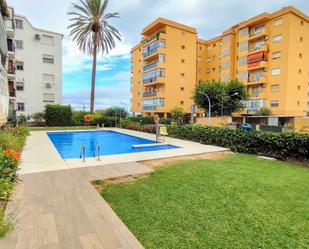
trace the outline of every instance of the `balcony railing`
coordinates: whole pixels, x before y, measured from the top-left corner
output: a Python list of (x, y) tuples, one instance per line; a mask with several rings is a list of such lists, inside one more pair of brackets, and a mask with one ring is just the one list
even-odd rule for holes
[(6, 29), (14, 29), (14, 23), (12, 19), (5, 19), (4, 21)]
[(150, 97), (157, 96), (158, 91), (157, 93), (157, 91), (153, 91), (151, 92), (147, 92), (143, 93), (143, 97), (145, 98), (146, 97)]
[(157, 108), (157, 106), (143, 106), (143, 110), (156, 110)]
[(160, 31), (150, 37), (143, 40), (142, 43), (144, 45), (155, 39), (159, 39), (161, 33), (167, 33), (163, 30)]
[(149, 64), (143, 67), (143, 70), (146, 71), (153, 68), (157, 67), (158, 64), (156, 60), (155, 62)]
[(16, 97), (16, 91), (14, 90), (15, 91), (10, 91), (9, 94), (10, 97)]

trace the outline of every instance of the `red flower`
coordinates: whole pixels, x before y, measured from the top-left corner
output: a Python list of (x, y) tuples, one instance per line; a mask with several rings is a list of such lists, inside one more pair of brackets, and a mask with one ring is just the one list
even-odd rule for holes
[(15, 161), (19, 161), (21, 156), (21, 153), (16, 151), (15, 150), (13, 154), (13, 158)]
[(6, 149), (5, 151), (5, 155), (9, 156), (10, 154), (11, 156), (12, 152), (10, 149)]

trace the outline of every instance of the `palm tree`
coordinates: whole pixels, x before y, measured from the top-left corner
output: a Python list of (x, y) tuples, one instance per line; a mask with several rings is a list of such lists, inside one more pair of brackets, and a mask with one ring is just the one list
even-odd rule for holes
[(121, 36), (118, 30), (109, 23), (110, 20), (114, 18), (119, 18), (119, 13), (105, 13), (109, 0), (79, 0), (79, 4), (72, 3), (74, 10), (68, 13), (72, 18), (68, 19), (72, 22), (67, 28), (71, 29), (70, 35), (77, 44), (80, 50), (84, 53), (93, 56), (91, 89), (90, 110), (93, 114), (94, 108), (95, 86), (96, 75), (97, 53), (102, 52), (102, 54), (108, 54), (110, 50), (115, 47), (115, 38), (121, 41)]

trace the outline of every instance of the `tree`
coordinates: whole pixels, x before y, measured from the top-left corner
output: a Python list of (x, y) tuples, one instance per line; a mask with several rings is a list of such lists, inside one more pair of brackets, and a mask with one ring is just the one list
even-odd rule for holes
[(178, 123), (182, 123), (183, 118), (184, 116), (184, 112), (182, 108), (180, 107), (175, 107), (170, 111), (172, 120), (173, 120)]
[(233, 80), (229, 82), (213, 81), (203, 81), (199, 83), (194, 92), (193, 98), (195, 103), (199, 108), (203, 108), (208, 111), (208, 101), (205, 95), (206, 93), (209, 98), (211, 103), (211, 112), (212, 116), (227, 115), (231, 115), (232, 112), (236, 112), (242, 110), (244, 107), (242, 101), (247, 98), (246, 87), (245, 85), (237, 80)]
[(92, 114), (94, 111), (95, 83), (96, 79), (96, 74), (97, 54), (100, 52), (107, 54), (115, 47), (115, 38), (120, 41), (121, 40), (121, 36), (118, 30), (109, 23), (110, 20), (114, 18), (119, 18), (119, 13), (105, 13), (109, 0), (79, 0), (79, 4), (72, 3), (74, 11), (69, 12), (68, 15), (73, 16), (69, 19), (72, 23), (67, 27), (71, 30), (70, 35), (77, 44), (80, 50), (85, 53), (93, 56), (91, 88), (90, 111)]

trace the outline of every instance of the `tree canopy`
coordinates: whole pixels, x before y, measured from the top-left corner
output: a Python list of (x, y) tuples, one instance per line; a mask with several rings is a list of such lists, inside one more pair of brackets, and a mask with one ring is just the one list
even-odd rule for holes
[(246, 86), (238, 80), (233, 80), (228, 82), (214, 81), (203, 81), (199, 83), (194, 92), (193, 98), (195, 103), (199, 108), (203, 108), (207, 111), (209, 105), (208, 100), (205, 94), (209, 97), (211, 104), (211, 116), (231, 115), (232, 112), (236, 112), (245, 108), (242, 101), (246, 99), (247, 95)]

